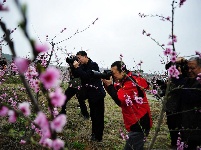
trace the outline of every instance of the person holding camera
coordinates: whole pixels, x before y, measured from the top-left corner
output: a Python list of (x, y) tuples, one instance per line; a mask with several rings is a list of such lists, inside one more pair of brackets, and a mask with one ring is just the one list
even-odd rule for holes
[[(171, 141), (171, 145), (172, 147), (176, 147), (179, 134), (178, 134), (180, 131), (182, 140), (188, 145), (186, 149), (196, 149), (197, 146), (201, 145), (201, 132), (199, 131), (201, 128), (200, 122), (201, 120), (201, 114), (200, 114), (198, 109), (194, 109), (201, 107), (201, 82), (197, 80), (198, 75), (201, 73), (201, 58), (197, 57), (193, 57), (188, 60), (187, 60), (183, 58), (178, 58), (176, 62), (177, 69), (180, 71), (179, 79), (173, 78), (171, 80), (170, 87), (170, 91), (167, 98), (166, 108), (167, 124), (169, 129)], [(166, 69), (169, 69), (168, 65), (166, 65)]]
[(81, 87), (80, 91), (81, 91), (80, 96), (85, 98), (88, 99), (90, 111), (90, 115), (92, 123), (92, 129), (91, 140), (99, 142), (102, 141), (103, 132), (104, 128), (104, 98), (106, 95), (101, 79), (94, 76), (93, 71), (93, 70), (98, 71), (99, 71), (99, 67), (97, 63), (92, 61), (87, 55), (88, 54), (84, 51), (78, 51), (76, 55), (77, 59), (73, 63), (75, 76), (80, 78), (81, 80)]
[(115, 61), (111, 66), (112, 76), (109, 80), (103, 79), (103, 82), (105, 86), (105, 88), (108, 93), (112, 98), (117, 105), (122, 108), (122, 113), (125, 127), (128, 132), (128, 138), (125, 145), (124, 150), (143, 150), (144, 143), (144, 139), (149, 133), (150, 129), (152, 126), (152, 121), (150, 111), (150, 107), (146, 96), (145, 89), (149, 88), (149, 86), (146, 80), (140, 76), (132, 74), (133, 73), (128, 70), (127, 71), (125, 64), (121, 61)]

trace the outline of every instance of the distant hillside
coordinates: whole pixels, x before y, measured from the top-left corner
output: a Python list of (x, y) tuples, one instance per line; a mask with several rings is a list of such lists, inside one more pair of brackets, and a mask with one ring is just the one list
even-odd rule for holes
[(8, 54), (6, 54), (2, 53), (2, 56), (6, 58), (7, 61), (12, 61), (12, 55)]

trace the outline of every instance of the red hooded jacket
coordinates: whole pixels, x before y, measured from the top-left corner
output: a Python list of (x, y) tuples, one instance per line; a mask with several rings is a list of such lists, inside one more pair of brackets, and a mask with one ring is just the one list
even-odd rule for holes
[[(122, 110), (123, 118), (125, 126), (125, 127), (129, 133), (130, 129), (130, 127), (134, 124), (135, 124), (147, 113), (149, 114), (150, 122), (150, 129), (152, 126), (152, 121), (150, 111), (150, 107), (147, 99), (146, 94), (144, 89), (147, 89), (149, 86), (145, 79), (139, 76), (133, 76), (131, 72), (130, 71), (121, 83), (122, 84), (121, 86), (115, 85), (114, 86), (117, 91), (117, 95), (120, 102), (120, 106)], [(130, 77), (136, 81), (134, 82), (127, 78), (129, 78)], [(141, 95), (139, 94), (141, 91)], [(143, 97), (142, 95), (143, 93)]]

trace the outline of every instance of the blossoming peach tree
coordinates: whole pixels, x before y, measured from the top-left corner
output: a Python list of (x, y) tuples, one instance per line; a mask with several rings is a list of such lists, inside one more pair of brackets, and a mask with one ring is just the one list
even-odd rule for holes
[[(11, 71), (18, 74), (24, 86), (18, 88), (23, 92), (27, 92), (29, 98), (23, 102), (17, 102), (18, 97), (15, 91), (13, 91), (13, 97), (7, 93), (8, 89), (5, 87), (1, 93), (0, 98), (0, 116), (4, 117), (8, 116), (8, 121), (11, 123), (15, 123), (17, 119), (24, 118), (27, 120), (26, 125), (30, 127), (32, 130), (31, 134), (22, 138), (20, 143), (24, 143), (28, 142), (33, 141), (33, 136), (35, 133), (39, 135), (40, 139), (39, 144), (46, 147), (57, 150), (65, 148), (65, 142), (59, 138), (58, 139), (57, 133), (61, 133), (67, 121), (67, 116), (63, 114), (58, 114), (57, 108), (62, 106), (64, 104), (66, 97), (60, 85), (62, 78), (60, 69), (58, 68), (60, 63), (58, 57), (56, 53), (55, 46), (60, 43), (71, 38), (72, 36), (60, 42), (56, 43), (53, 42), (54, 37), (51, 42), (48, 42), (48, 35), (46, 36), (46, 40), (45, 44), (39, 43), (32, 39), (31, 38), (27, 31), (27, 24), (28, 18), (26, 17), (26, 13), (27, 9), (26, 5), (21, 5), (17, 0), (13, 2), (15, 2), (17, 7), (21, 14), (23, 19), (18, 27), (12, 30), (7, 29), (6, 25), (1, 17), (0, 24), (1, 28), (4, 33), (0, 42), (2, 46), (4, 42), (10, 49), (12, 54), (13, 60), (10, 66)], [(11, 40), (11, 34), (19, 27), (21, 28), (30, 45), (32, 50), (33, 58), (22, 58), (17, 56), (16, 53), (14, 43), (12, 38)], [(37, 95), (40, 90), (46, 98), (49, 112), (43, 112), (42, 108), (40, 107)], [(5, 7), (6, 0), (4, 0), (3, 3), (0, 3), (0, 11), (9, 11), (9, 7)], [(5, 81), (4, 76), (6, 76), (6, 71), (1, 70), (0, 75), (0, 85)], [(51, 61), (52, 56), (55, 56), (57, 65), (54, 67), (49, 65)], [(89, 25), (87, 28), (81, 31), (77, 31), (74, 35), (78, 33), (82, 32), (89, 28)], [(62, 33), (67, 29), (65, 28), (59, 33)], [(42, 107), (46, 105), (43, 103)], [(94, 24), (97, 18), (92, 24)]]

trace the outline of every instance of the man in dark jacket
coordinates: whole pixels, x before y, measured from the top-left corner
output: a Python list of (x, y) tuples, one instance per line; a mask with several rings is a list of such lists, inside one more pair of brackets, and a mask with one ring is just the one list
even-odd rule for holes
[[(201, 120), (201, 115), (200, 111), (201, 105), (201, 81), (199, 77), (201, 76), (201, 58), (197, 57), (191, 57), (187, 62), (187, 68), (188, 68), (186, 72), (181, 72), (179, 79), (172, 78), (171, 81), (171, 90), (168, 94), (168, 97), (166, 105), (167, 124), (170, 131), (171, 143), (171, 145), (176, 147), (177, 146), (178, 132), (182, 133), (181, 134), (181, 139), (188, 147), (184, 149), (196, 149), (196, 147), (201, 145), (201, 130), (200, 132), (201, 126), (200, 124)], [(178, 64), (185, 60), (182, 58), (177, 60)], [(185, 76), (182, 75), (185, 74)]]
[(81, 90), (80, 96), (85, 98), (88, 99), (90, 111), (90, 115), (92, 123), (92, 133), (91, 140), (96, 141), (102, 141), (103, 132), (104, 128), (104, 98), (106, 94), (103, 87), (102, 82), (100, 78), (96, 78), (93, 74), (93, 70), (95, 71), (99, 71), (99, 67), (97, 63), (92, 61), (91, 59), (87, 57), (87, 53), (84, 51), (80, 51), (76, 54), (78, 61), (76, 59), (73, 64), (74, 68), (74, 72), (75, 76), (80, 77), (81, 81), (81, 87), (80, 92)]

